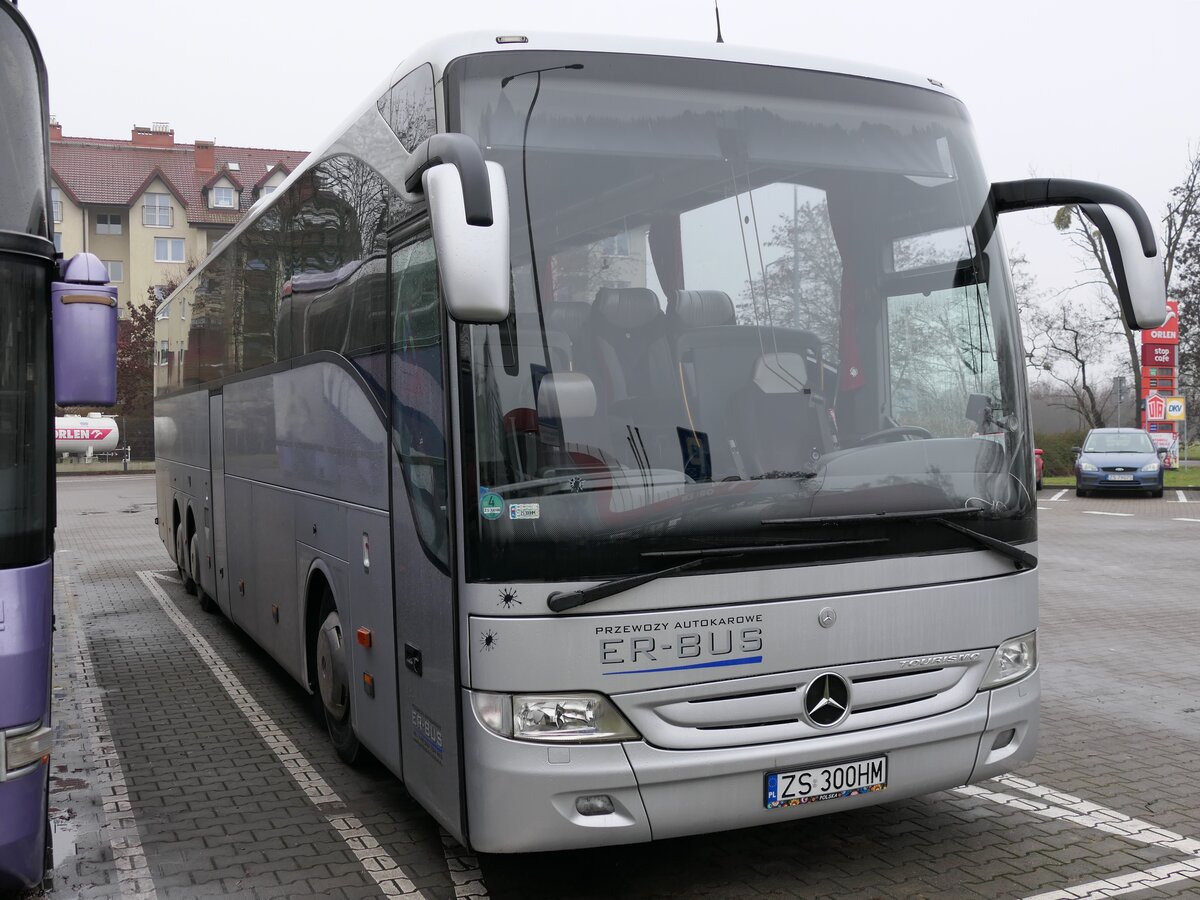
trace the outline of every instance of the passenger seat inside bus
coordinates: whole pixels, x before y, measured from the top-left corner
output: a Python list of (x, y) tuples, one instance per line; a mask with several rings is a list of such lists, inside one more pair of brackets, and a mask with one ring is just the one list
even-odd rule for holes
[(813, 333), (789, 328), (742, 325), (702, 327), (684, 332), (678, 340), (679, 363), (685, 384), (688, 426), (710, 450), (712, 478), (751, 478), (777, 472), (810, 471), (816, 458), (833, 448), (828, 411), (820, 394), (813, 388), (821, 369), (820, 341)]

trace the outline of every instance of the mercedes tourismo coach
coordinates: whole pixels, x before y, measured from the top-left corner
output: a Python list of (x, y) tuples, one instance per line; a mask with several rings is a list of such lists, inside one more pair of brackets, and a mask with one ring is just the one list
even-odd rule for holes
[(1165, 294), (1150, 221), (1126, 194), (1097, 185), (1049, 180), (990, 184), (983, 174), (965, 107), (933, 79), (734, 46), (568, 37), (466, 35), (420, 50), (275, 192), (262, 198), (160, 310), (156, 422), (160, 535), (189, 587), (244, 629), (321, 702), (331, 738), (345, 760), (370, 750), (453, 835), (481, 851), (520, 851), (629, 842), (768, 823), (890, 800), (992, 777), (1032, 758), (1038, 730), (1036, 502), (1021, 337), (997, 215), (1006, 210), (1078, 202), (1097, 221), (1117, 259), (1128, 321), (1139, 328), (1162, 320)]

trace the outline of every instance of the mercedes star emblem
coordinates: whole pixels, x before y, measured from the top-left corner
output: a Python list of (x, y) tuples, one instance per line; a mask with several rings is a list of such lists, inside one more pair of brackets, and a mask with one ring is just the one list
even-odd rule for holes
[(833, 673), (825, 673), (816, 677), (807, 687), (804, 694), (804, 713), (809, 723), (822, 728), (829, 728), (839, 724), (849, 715), (850, 701), (850, 690), (848, 682), (842, 677)]

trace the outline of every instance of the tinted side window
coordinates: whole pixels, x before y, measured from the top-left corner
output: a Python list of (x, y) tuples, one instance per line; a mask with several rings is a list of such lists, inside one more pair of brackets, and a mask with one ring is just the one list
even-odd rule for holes
[[(437, 131), (434, 91), (433, 69), (427, 63), (412, 71), (391, 88), (377, 103), (377, 108), (405, 149), (411, 152), (422, 142)], [(419, 209), (395, 195), (392, 202), (392, 220), (395, 225), (412, 216)]]
[(410, 152), (436, 131), (433, 70), (427, 63), (412, 71), (393, 86), (376, 104), (379, 111), (399, 139), (403, 147)]
[(425, 551), (444, 568), (448, 568), (448, 491), (444, 416), (442, 343), (443, 335), (437, 276), (437, 264), (432, 240), (428, 237), (392, 252), (391, 275), (395, 325), (392, 344), (393, 438), (403, 469), (415, 527)]
[(156, 327), (156, 385), (169, 388), (209, 382), (322, 349), (353, 356), (375, 346), (381, 365), (386, 342), (385, 254), (383, 237), (387, 226), (389, 192), (383, 180), (362, 162), (347, 155), (324, 161), (309, 171), (217, 257), (211, 258), (172, 302), (161, 309)]

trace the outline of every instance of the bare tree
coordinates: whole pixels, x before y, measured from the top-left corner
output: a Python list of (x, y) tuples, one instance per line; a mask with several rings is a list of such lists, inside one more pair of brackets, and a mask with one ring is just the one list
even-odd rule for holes
[[(1164, 236), (1163, 255), (1164, 279), (1170, 291), (1176, 291), (1182, 286), (1177, 283), (1177, 265), (1190, 253), (1200, 257), (1200, 249), (1197, 245), (1197, 226), (1200, 222), (1200, 151), (1189, 149), (1187, 172), (1181, 182), (1173, 188), (1162, 218)], [(1097, 276), (1087, 283), (1099, 284), (1106, 288), (1103, 299), (1111, 318), (1121, 323), (1129, 358), (1130, 376), (1134, 384), (1139, 383), (1140, 361), (1135, 334), (1118, 309), (1116, 284), (1106, 247), (1098, 231), (1076, 205), (1059, 208), (1054, 219), (1055, 228), (1067, 235), (1073, 245), (1081, 251), (1087, 263), (1087, 270)]]
[(1049, 400), (1049, 405), (1070, 409), (1078, 414), (1089, 428), (1104, 427), (1110, 412), (1111, 391), (1101, 386), (1107, 378), (1106, 366), (1108, 351), (1118, 334), (1113, 317), (1104, 314), (1103, 303), (1100, 309), (1068, 299), (1052, 309), (1030, 305), (1026, 307), (1027, 328), (1026, 351), (1030, 363), (1061, 389), (1060, 399)]

